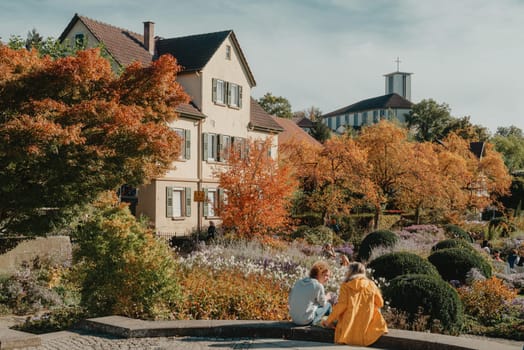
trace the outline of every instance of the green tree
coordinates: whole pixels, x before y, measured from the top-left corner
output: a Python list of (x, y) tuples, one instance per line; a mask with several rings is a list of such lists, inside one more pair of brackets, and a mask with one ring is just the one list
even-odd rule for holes
[(321, 121), (316, 121), (314, 122), (314, 126), (311, 130), (310, 128), (309, 134), (314, 138), (320, 142), (323, 143), (328, 140), (331, 136), (331, 131), (329, 127), (324, 123)]
[(439, 104), (432, 99), (425, 99), (417, 104), (413, 105), (412, 109), (406, 117), (406, 121), (409, 128), (412, 128), (416, 141), (433, 141), (444, 137), (446, 128), (452, 120), (450, 113), (450, 106), (444, 103)]
[[(8, 47), (14, 50), (29, 49), (33, 48), (36, 49), (40, 57), (48, 56), (54, 59), (75, 55), (77, 52), (86, 48), (86, 43), (75, 43), (72, 45), (67, 41), (61, 42), (57, 39), (49, 37), (44, 40), (37, 32), (33, 33), (29, 32), (26, 40), (19, 36), (11, 36), (7, 44)], [(111, 59), (110, 55), (105, 50), (102, 44), (98, 46), (101, 50), (103, 58)]]
[(43, 37), (39, 34), (35, 28), (32, 29), (32, 30), (28, 32), (26, 41), (25, 42), (25, 47), (28, 51), (29, 50), (33, 48), (39, 49), (42, 44), (43, 40)]
[(91, 316), (121, 315), (136, 318), (149, 319), (170, 318), (173, 310), (180, 297), (180, 290), (178, 285), (176, 264), (166, 244), (157, 240), (147, 228), (145, 223), (138, 222), (125, 205), (117, 205), (115, 193), (108, 192), (101, 195), (73, 234), (78, 248), (73, 252), (74, 268), (73, 276), (80, 286), (81, 302)]
[(472, 124), (469, 116), (465, 116), (461, 118), (456, 118), (452, 117), (447, 126), (445, 126), (442, 137), (444, 137), (448, 135), (453, 132), (464, 139), (473, 142), (485, 142), (490, 138), (490, 134), (488, 129), (480, 125)]
[(273, 115), (284, 118), (291, 119), (293, 116), (291, 105), (289, 101), (285, 98), (281, 96), (275, 96), (268, 92), (262, 97), (257, 101), (264, 110), (271, 115)]
[(504, 161), (510, 172), (518, 170), (524, 169), (524, 136), (522, 130), (514, 126), (509, 127), (499, 127), (491, 141), (495, 145), (495, 149), (503, 155)]
[(321, 119), (322, 113), (320, 109), (318, 107), (312, 106), (302, 111), (293, 112), (293, 117), (295, 118), (304, 117), (314, 122), (322, 120)]
[(168, 125), (176, 119), (175, 106), (189, 100), (176, 80), (176, 75), (180, 68), (172, 56), (163, 56), (146, 68), (137, 63), (128, 66), (120, 76), (114, 75), (108, 61), (101, 57), (99, 49), (79, 51), (77, 55), (53, 60), (48, 57), (39, 58), (37, 51), (13, 50), (6, 46), (0, 46), (0, 184), (0, 232), (15, 232), (34, 233), (45, 232), (51, 227), (61, 225), (102, 192), (115, 189), (122, 184), (138, 185), (165, 172), (179, 155), (180, 143), (178, 136)]

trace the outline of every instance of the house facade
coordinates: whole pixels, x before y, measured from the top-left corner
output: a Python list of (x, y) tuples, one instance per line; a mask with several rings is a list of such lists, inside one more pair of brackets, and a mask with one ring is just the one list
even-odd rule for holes
[(363, 126), (370, 125), (378, 122), (383, 119), (392, 120), (397, 120), (401, 123), (405, 123), (405, 117), (411, 110), (413, 103), (410, 101), (411, 97), (411, 73), (401, 72), (398, 71), (384, 75), (385, 79), (385, 95), (375, 97), (359, 101), (323, 115), (322, 120), (333, 132), (344, 133), (348, 128), (359, 129)]
[(154, 22), (144, 22), (144, 34), (138, 34), (76, 14), (60, 37), (61, 41), (67, 40), (71, 42), (86, 40), (87, 47), (93, 47), (102, 43), (112, 62), (113, 68), (117, 70), (135, 61), (139, 61), (146, 65), (161, 55), (172, 54), (183, 68), (176, 78), (191, 98), (191, 102), (178, 106), (179, 117), (171, 126), (182, 138), (182, 151), (179, 159), (163, 177), (152, 179), (150, 183), (137, 189), (124, 188), (121, 192), (122, 199), (133, 203), (137, 215), (146, 215), (157, 233), (166, 237), (188, 235), (207, 226), (210, 220), (219, 221), (215, 208), (223, 196), (215, 173), (227, 165), (227, 152), (230, 147), (244, 146), (248, 139), (265, 139), (269, 137), (273, 140), (271, 154), (277, 157), (278, 135), (283, 129), (251, 97), (251, 89), (257, 84), (233, 30), (165, 39), (154, 36)]

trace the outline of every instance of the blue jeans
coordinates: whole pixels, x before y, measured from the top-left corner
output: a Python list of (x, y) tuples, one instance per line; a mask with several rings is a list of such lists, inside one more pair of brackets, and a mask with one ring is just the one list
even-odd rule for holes
[(328, 301), (324, 307), (318, 307), (315, 312), (315, 316), (312, 322), (313, 325), (319, 324), (323, 316), (329, 316), (332, 310), (332, 305)]

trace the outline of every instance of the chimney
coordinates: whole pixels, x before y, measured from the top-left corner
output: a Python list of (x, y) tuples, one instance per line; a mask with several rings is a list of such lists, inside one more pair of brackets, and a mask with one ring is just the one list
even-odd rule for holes
[(155, 49), (154, 28), (154, 22), (148, 21), (144, 22), (143, 21), (144, 27), (144, 45), (151, 55), (155, 55)]

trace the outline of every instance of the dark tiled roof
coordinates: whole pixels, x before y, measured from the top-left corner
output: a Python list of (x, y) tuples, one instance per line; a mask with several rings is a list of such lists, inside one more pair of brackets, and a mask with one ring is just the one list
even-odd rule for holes
[(479, 159), (481, 159), (484, 154), (484, 149), (485, 143), (483, 142), (471, 142), (470, 145), (470, 151)]
[(156, 45), (158, 56), (165, 54), (170, 54), (177, 58), (178, 63), (182, 66), (184, 71), (195, 71), (202, 70), (222, 43), (232, 32), (230, 29), (225, 31), (181, 37), (157, 40)]
[(382, 109), (386, 109), (390, 108), (395, 109), (408, 109), (412, 108), (413, 103), (399, 95), (395, 93), (384, 95), (359, 101), (353, 104), (336, 110), (332, 112), (326, 114), (322, 116), (324, 118), (348, 113), (352, 113), (370, 110)]
[(279, 144), (282, 143), (297, 141), (298, 142), (302, 142), (310, 144), (321, 148), (322, 144), (306, 132), (298, 125), (291, 119), (282, 118), (274, 116), (271, 118), (278, 123), (283, 129), (283, 132), (278, 135)]
[(105, 48), (118, 64), (122, 66), (126, 66), (137, 60), (145, 65), (149, 65), (152, 60), (152, 55), (146, 49), (143, 44), (143, 35), (94, 20), (76, 14), (58, 39), (62, 42), (77, 21), (81, 21), (98, 40), (103, 44)]
[(183, 72), (199, 71), (203, 69), (226, 38), (230, 37), (239, 53), (239, 57), (243, 65), (246, 67), (248, 76), (252, 86), (256, 85), (254, 78), (236, 38), (235, 34), (231, 29), (225, 31), (165, 39), (158, 39), (156, 42), (157, 55), (170, 54), (177, 58), (177, 62), (183, 67)]
[(297, 120), (294, 120), (297, 125), (302, 128), (313, 128), (314, 126), (314, 122), (308, 118), (306, 117), (302, 117)]
[(279, 132), (283, 131), (283, 128), (258, 104), (256, 100), (251, 97), (250, 119), (250, 123), (253, 128), (265, 131), (270, 131)]
[(186, 103), (178, 105), (175, 110), (182, 115), (184, 115), (190, 117), (195, 117), (199, 119), (206, 118), (207, 116), (200, 111), (193, 102), (189, 102), (191, 103)]

